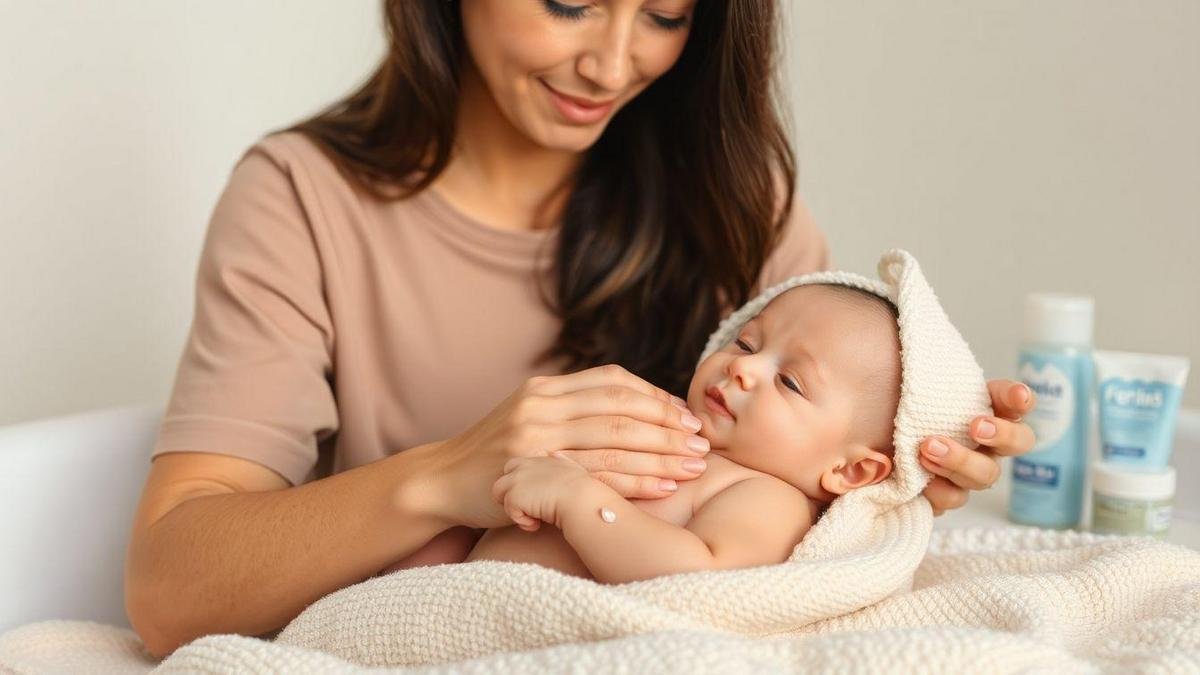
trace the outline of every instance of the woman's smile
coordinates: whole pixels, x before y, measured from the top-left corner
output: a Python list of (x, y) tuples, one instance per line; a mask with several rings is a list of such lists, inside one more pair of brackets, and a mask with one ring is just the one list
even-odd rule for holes
[(539, 78), (539, 82), (546, 88), (550, 99), (563, 118), (569, 123), (579, 125), (590, 125), (604, 120), (613, 109), (616, 98), (600, 102), (571, 96), (559, 91), (543, 80)]

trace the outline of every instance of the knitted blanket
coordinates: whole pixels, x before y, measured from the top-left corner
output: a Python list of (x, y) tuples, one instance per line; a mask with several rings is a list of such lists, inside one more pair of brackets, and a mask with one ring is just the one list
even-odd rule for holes
[[(272, 642), (232, 635), (208, 636), (184, 646), (158, 665), (140, 653), (132, 631), (96, 623), (56, 621), (31, 624), (0, 636), (0, 672), (281, 672), (338, 673), (388, 666), (401, 673), (738, 672), (1013, 672), (1200, 672), (1200, 552), (1156, 540), (1010, 527), (935, 531), (910, 587), (857, 611), (839, 614), (843, 595), (872, 580), (860, 576), (855, 562), (822, 577), (826, 616), (783, 630), (789, 616), (790, 589), (783, 585), (763, 624), (781, 628), (777, 634), (752, 637), (739, 631), (756, 614), (737, 601), (721, 613), (717, 602), (671, 595), (675, 581), (643, 582), (606, 588), (528, 565), (484, 562), (403, 571), (346, 588), (310, 606)], [(717, 596), (728, 598), (729, 587), (778, 579), (778, 572), (763, 567), (749, 583), (739, 580), (747, 571), (725, 574), (699, 573)], [(438, 664), (432, 662), (473, 656), (473, 660)], [(862, 562), (878, 572), (869, 555)]]

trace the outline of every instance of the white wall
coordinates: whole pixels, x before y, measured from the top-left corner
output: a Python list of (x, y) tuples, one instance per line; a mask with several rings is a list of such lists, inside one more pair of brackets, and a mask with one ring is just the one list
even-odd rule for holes
[[(868, 272), (881, 249), (898, 244), (914, 251), (991, 376), (1011, 376), (1023, 294), (1032, 289), (1073, 290), (1095, 294), (1098, 305), (1097, 343), (1108, 347), (1187, 354), (1200, 366), (1200, 268), (1194, 263), (1200, 232), (1200, 4), (1192, 0), (933, 1), (844, 3), (783, 0), (790, 7), (788, 62), (804, 196), (832, 242), (838, 264)], [(209, 214), (237, 156), (264, 131), (304, 117), (360, 82), (383, 50), (377, 0), (282, 2), (19, 2), (0, 0), (0, 99), (8, 118), (0, 133), (0, 373), (0, 423), (145, 400), (165, 403), (191, 316), (194, 268)], [(1200, 405), (1200, 374), (1191, 378), (1186, 404)]]
[(0, 423), (142, 400), (166, 402), (191, 317), (196, 263), (208, 217), (236, 159), (264, 131), (294, 122), (339, 96), (366, 75), (384, 49), (377, 0), (155, 2), (147, 0), (22, 3), (0, 0), (0, 96), (9, 123), (0, 126), (0, 283), (0, 412)]
[[(1186, 354), (1200, 371), (1200, 40), (1200, 3), (1195, 0), (1020, 0), (885, 2), (791, 2), (789, 60), (803, 194), (831, 241), (837, 265), (870, 272), (881, 250), (893, 245), (913, 250), (950, 314), (970, 342), (989, 376), (1014, 376), (1025, 294), (1035, 289), (1088, 293), (1096, 298), (1096, 344), (1103, 348)], [(1191, 374), (1184, 405), (1200, 406), (1200, 373)]]

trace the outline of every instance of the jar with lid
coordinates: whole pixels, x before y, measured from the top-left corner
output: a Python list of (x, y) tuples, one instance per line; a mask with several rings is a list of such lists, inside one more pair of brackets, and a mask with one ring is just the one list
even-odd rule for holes
[(1176, 473), (1173, 467), (1154, 470), (1134, 470), (1107, 462), (1095, 462), (1092, 467), (1092, 532), (1104, 534), (1144, 535), (1165, 538), (1169, 529), (1176, 486)]

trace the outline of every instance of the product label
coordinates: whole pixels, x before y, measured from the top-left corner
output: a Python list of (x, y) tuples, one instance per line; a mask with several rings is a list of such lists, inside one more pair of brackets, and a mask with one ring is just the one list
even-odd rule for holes
[(1169, 529), (1172, 513), (1172, 507), (1169, 505), (1162, 505), (1155, 508), (1148, 509), (1146, 516), (1146, 527), (1149, 532), (1164, 532)]
[(1085, 461), (1088, 436), (1088, 411), (1091, 386), (1091, 361), (1089, 352), (1075, 350), (1022, 352), (1017, 375), (1037, 394), (1037, 406), (1023, 419), (1033, 430), (1037, 442), (1031, 451), (1012, 460), (1012, 490), (1008, 515), (1016, 522), (1047, 527), (1073, 527), (1078, 525), (1082, 509)]
[(1163, 382), (1111, 377), (1101, 382), (1099, 389), (1100, 422), (1103, 441), (1102, 452), (1106, 461), (1121, 462), (1160, 468), (1166, 464), (1169, 457), (1176, 411), (1182, 389)]
[(1068, 374), (1060, 367), (1052, 362), (1045, 363), (1039, 368), (1033, 362), (1027, 361), (1021, 367), (1019, 375), (1023, 382), (1037, 394), (1037, 404), (1027, 420), (1037, 436), (1034, 450), (1040, 450), (1057, 444), (1071, 427), (1075, 413), (1075, 389)]
[(1169, 500), (1153, 501), (1120, 498), (1100, 493), (1093, 493), (1092, 532), (1104, 534), (1150, 535), (1162, 537), (1168, 531), (1171, 519), (1172, 508)]
[(1050, 464), (1040, 464), (1021, 458), (1013, 458), (1013, 478), (1021, 482), (1052, 487), (1058, 486), (1058, 467)]

